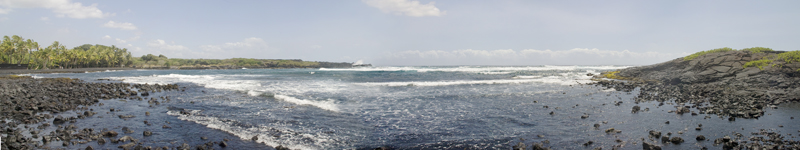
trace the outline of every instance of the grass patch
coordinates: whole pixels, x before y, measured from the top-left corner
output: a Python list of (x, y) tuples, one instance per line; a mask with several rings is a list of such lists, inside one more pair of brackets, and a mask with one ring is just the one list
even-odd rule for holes
[(621, 71), (611, 71), (609, 72), (605, 72), (601, 73), (603, 77), (611, 79), (626, 80), (630, 80), (633, 78), (624, 77), (615, 75)]
[(724, 48), (720, 48), (704, 51), (698, 52), (685, 57), (684, 58), (685, 61), (691, 60), (700, 56), (707, 54), (713, 53), (726, 52), (730, 51), (734, 51), (736, 50), (731, 48), (725, 47)]
[[(769, 58), (765, 57), (759, 60), (755, 60), (748, 62), (743, 65), (744, 68), (751, 67), (755, 66), (762, 70), (764, 66), (771, 64), (774, 66), (783, 66), (780, 64), (772, 64), (773, 62), (777, 60), (781, 60), (786, 64), (800, 62), (800, 50), (796, 50), (798, 51), (793, 51), (781, 53), (774, 56), (770, 57)], [(797, 69), (797, 71), (800, 71), (800, 69)]]
[(763, 67), (773, 62), (773, 60), (764, 58), (765, 59), (751, 61), (744, 64), (743, 67), (745, 68), (749, 67), (753, 67), (753, 66), (757, 67), (761, 70), (763, 70)]
[(800, 50), (796, 50), (798, 51), (793, 51), (782, 53), (776, 55), (777, 59), (781, 59), (785, 62), (787, 63), (800, 62)]
[(27, 76), (11, 75), (8, 75), (4, 76), (0, 76), (0, 79), (23, 79), (32, 78), (31, 76)]
[(775, 51), (770, 48), (760, 47), (751, 47), (753, 48), (749, 48), (741, 49), (741, 51), (749, 51), (753, 53), (757, 53), (770, 52)]

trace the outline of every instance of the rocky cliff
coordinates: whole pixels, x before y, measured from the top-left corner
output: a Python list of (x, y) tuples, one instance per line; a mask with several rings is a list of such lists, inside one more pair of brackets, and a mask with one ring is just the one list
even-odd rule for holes
[[(717, 114), (721, 116), (730, 116), (733, 121), (735, 117), (748, 118), (757, 118), (763, 115), (763, 108), (776, 107), (780, 103), (800, 100), (800, 63), (785, 59), (779, 59), (779, 54), (787, 52), (772, 51), (759, 53), (747, 51), (727, 51), (729, 52), (710, 53), (688, 60), (681, 58), (653, 65), (628, 68), (595, 76), (597, 78), (623, 79), (627, 81), (607, 80), (601, 81), (597, 84), (621, 90), (631, 90), (639, 88), (640, 92), (636, 102), (649, 101), (674, 102), (679, 105), (675, 112), (680, 113), (693, 112), (679, 107), (696, 108), (699, 113)], [(748, 62), (752, 62), (758, 60), (769, 60), (766, 64), (745, 67)]]

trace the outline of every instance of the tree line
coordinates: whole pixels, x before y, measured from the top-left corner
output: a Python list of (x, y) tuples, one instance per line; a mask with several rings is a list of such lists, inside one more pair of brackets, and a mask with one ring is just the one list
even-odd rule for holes
[(351, 63), (343, 63), (304, 61), (298, 59), (264, 59), (242, 58), (216, 59), (191, 59), (169, 58), (163, 55), (159, 55), (147, 54), (140, 57), (133, 57), (127, 49), (114, 46), (84, 44), (70, 49), (55, 40), (52, 44), (46, 46), (42, 46), (37, 42), (31, 39), (25, 39), (17, 35), (10, 36), (4, 36), (0, 44), (0, 64), (27, 64), (29, 69), (57, 69), (80, 68), (105, 67), (122, 67), (152, 69), (162, 69), (169, 68), (173, 69), (213, 67), (234, 68), (238, 67), (267, 68), (333, 68), (352, 67)]
[(28, 64), (28, 69), (74, 68), (105, 67), (123, 67), (130, 66), (133, 62), (134, 58), (128, 50), (124, 48), (119, 48), (115, 46), (95, 45), (86, 44), (70, 49), (56, 41), (49, 45), (40, 47), (39, 43), (31, 39), (25, 39), (17, 35), (12, 36), (4, 36), (0, 44), (0, 64)]

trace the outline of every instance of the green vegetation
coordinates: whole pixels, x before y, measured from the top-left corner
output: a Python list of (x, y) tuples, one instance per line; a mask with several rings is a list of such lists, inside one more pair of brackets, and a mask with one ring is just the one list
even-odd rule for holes
[[(796, 50), (798, 51), (793, 51), (781, 53), (775, 55), (770, 57), (765, 57), (759, 60), (755, 60), (748, 62), (743, 65), (744, 68), (755, 66), (762, 70), (764, 66), (771, 64), (774, 66), (779, 66), (783, 65), (781, 64), (772, 63), (779, 60), (782, 60), (784, 65), (785, 64), (800, 62), (800, 50)], [(796, 70), (800, 72), (800, 69)]]
[(726, 52), (730, 51), (734, 51), (736, 50), (731, 48), (725, 47), (724, 48), (720, 48), (704, 51), (698, 52), (685, 57), (684, 58), (685, 61), (691, 60), (700, 56), (711, 53)]
[(753, 66), (757, 67), (761, 70), (763, 70), (763, 67), (767, 65), (772, 63), (774, 61), (766, 58), (764, 59), (751, 61), (744, 64), (743, 67), (745, 68), (749, 67), (753, 67)]
[[(685, 61), (693, 60), (693, 59), (706, 54), (724, 52), (732, 51), (736, 51), (738, 50), (732, 48), (724, 47), (725, 48), (720, 48), (704, 51), (698, 52), (685, 57), (684, 58)], [(759, 53), (767, 52), (771, 52), (775, 51), (770, 48), (760, 47), (753, 47), (751, 48), (746, 48), (737, 51), (740, 51), (748, 51), (752, 53)]]
[(777, 59), (782, 59), (786, 63), (800, 62), (800, 50), (796, 50), (798, 51), (793, 51), (782, 53), (776, 55)]
[(605, 72), (601, 73), (603, 77), (611, 79), (626, 80), (631, 80), (631, 78), (624, 77), (620, 76), (618, 76), (615, 74), (621, 72), (619, 71), (611, 71), (609, 72)]
[(28, 64), (28, 69), (74, 68), (107, 67), (123, 67), (146, 68), (162, 69), (163, 68), (204, 68), (208, 67), (227, 68), (245, 67), (260, 68), (295, 68), (342, 67), (350, 67), (351, 63), (341, 63), (319, 62), (304, 61), (297, 59), (263, 59), (241, 58), (219, 59), (189, 59), (169, 58), (163, 55), (157, 55), (149, 54), (138, 57), (132, 57), (131, 53), (124, 48), (119, 48), (115, 46), (95, 45), (87, 44), (68, 49), (57, 41), (46, 47), (39, 46), (38, 42), (15, 35), (10, 37), (6, 35), (0, 43), (0, 64)]
[(751, 48), (745, 48), (740, 50), (743, 51), (749, 51), (753, 53), (757, 53), (770, 52), (775, 51), (770, 48), (760, 47), (753, 47)]
[(28, 64), (29, 69), (67, 68), (105, 67), (123, 67), (132, 63), (132, 58), (130, 52), (123, 48), (122, 49), (115, 46), (93, 45), (88, 44), (76, 47), (72, 49), (68, 49), (57, 41), (48, 46), (43, 48), (36, 42), (30, 39), (25, 39), (19, 36), (15, 35), (11, 37), (5, 35), (0, 44), (0, 64)]

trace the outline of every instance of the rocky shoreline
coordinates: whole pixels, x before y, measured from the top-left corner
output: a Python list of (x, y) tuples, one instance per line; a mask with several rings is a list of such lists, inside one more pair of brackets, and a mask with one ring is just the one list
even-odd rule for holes
[[(96, 142), (99, 146), (108, 143), (119, 143), (119, 148), (128, 149), (171, 149), (167, 147), (154, 148), (144, 145), (130, 136), (123, 136), (118, 133), (133, 133), (134, 131), (126, 127), (119, 131), (109, 130), (107, 126), (101, 126), (97, 128), (85, 127), (78, 127), (74, 124), (82, 119), (92, 117), (99, 113), (110, 113), (115, 111), (112, 107), (109, 111), (89, 109), (93, 106), (103, 106), (105, 101), (111, 99), (141, 101), (147, 101), (152, 105), (170, 101), (169, 97), (149, 97), (151, 93), (182, 90), (176, 84), (159, 85), (116, 83), (99, 83), (85, 82), (77, 79), (61, 78), (48, 78), (36, 79), (26, 76), (5, 76), (0, 79), (0, 123), (0, 132), (3, 136), (2, 141), (2, 149), (65, 149), (60, 147), (51, 147), (53, 142), (61, 142), (64, 147)], [(61, 112), (77, 112), (76, 116), (65, 117), (60, 115), (52, 116)], [(129, 114), (115, 116), (122, 119), (137, 117)], [(176, 147), (180, 149), (190, 149), (185, 143)], [(151, 136), (153, 132), (147, 131), (142, 131), (143, 136)], [(224, 147), (226, 142), (222, 141), (214, 144)], [(194, 146), (204, 148), (214, 146), (206, 144), (202, 146)], [(56, 128), (47, 134), (47, 128)], [(90, 145), (84, 149), (95, 149)], [(144, 115), (150, 116), (149, 111)]]
[[(594, 85), (628, 92), (639, 89), (638, 96), (634, 98), (636, 103), (654, 101), (659, 102), (659, 107), (665, 103), (675, 105), (675, 109), (667, 113), (699, 115), (697, 114), (713, 114), (721, 118), (725, 118), (729, 121), (734, 121), (738, 118), (743, 119), (756, 119), (765, 115), (765, 109), (770, 108), (777, 109), (779, 104), (783, 103), (800, 101), (800, 63), (777, 60), (776, 65), (767, 65), (763, 68), (755, 67), (743, 67), (746, 63), (756, 60), (773, 57), (784, 52), (764, 52), (758, 53), (746, 51), (730, 51), (706, 54), (690, 60), (680, 58), (667, 62), (646, 66), (628, 68), (596, 75), (589, 75), (598, 81)], [(760, 132), (751, 134), (748, 138), (741, 134), (730, 135), (714, 140), (715, 145), (722, 144), (724, 149), (800, 149), (800, 142), (793, 140), (784, 140), (780, 133), (771, 132), (763, 128)], [(651, 131), (650, 139), (657, 142), (659, 138), (665, 143), (676, 142), (667, 136), (663, 136), (657, 131)], [(660, 149), (659, 146), (643, 141), (643, 149)], [(698, 135), (698, 141), (702, 138)]]

